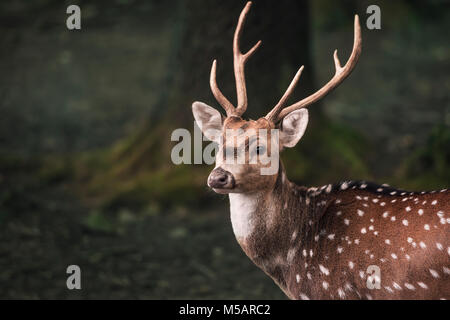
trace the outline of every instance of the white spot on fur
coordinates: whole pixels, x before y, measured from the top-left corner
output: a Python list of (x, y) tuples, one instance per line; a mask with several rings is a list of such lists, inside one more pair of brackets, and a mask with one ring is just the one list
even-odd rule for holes
[(386, 239), (385, 242), (386, 244), (390, 245), (391, 243), (389, 239)]
[(303, 293), (300, 293), (300, 298), (303, 300), (310, 300), (308, 296)]
[(438, 272), (433, 269), (429, 269), (429, 271), (434, 278), (439, 278), (439, 276)]
[(402, 288), (398, 283), (394, 282), (393, 283), (393, 287), (397, 290), (402, 290)]
[(301, 278), (300, 279), (300, 275), (298, 273), (296, 276), (296, 282), (299, 283)]
[(427, 224), (425, 224), (424, 227), (425, 230), (430, 230), (430, 226)]
[(319, 268), (322, 273), (328, 276), (329, 274), (329, 270), (325, 267), (323, 265), (319, 264)]
[(433, 200), (431, 203), (431, 205), (436, 205), (437, 204), (437, 200)]
[(387, 211), (385, 212), (384, 212), (382, 216), (384, 217), (382, 218), (387, 218), (389, 214), (389, 212)]
[(295, 231), (292, 233), (291, 240), (295, 240), (295, 239), (297, 235), (297, 231)]
[(415, 288), (412, 284), (406, 283), (404, 284), (407, 289), (411, 290), (415, 290)]
[(348, 262), (350, 269), (353, 269), (354, 265), (355, 264), (351, 261), (349, 261), (349, 264)]
[(361, 231), (362, 234), (368, 233), (367, 232), (366, 228), (362, 228)]
[(363, 216), (364, 215), (364, 211), (360, 210), (359, 208), (357, 211), (357, 212), (359, 216)]
[(424, 289), (428, 289), (428, 287), (425, 283), (421, 282), (417, 282), (417, 283), (420, 287)]
[(327, 290), (329, 286), (328, 282), (324, 281), (323, 281), (322, 285), (325, 290)]
[(295, 250), (296, 252), (295, 248), (290, 248), (287, 253), (287, 261), (289, 264), (292, 263), (293, 260), (295, 256)]
[(402, 221), (403, 225), (408, 226), (408, 220), (405, 219)]

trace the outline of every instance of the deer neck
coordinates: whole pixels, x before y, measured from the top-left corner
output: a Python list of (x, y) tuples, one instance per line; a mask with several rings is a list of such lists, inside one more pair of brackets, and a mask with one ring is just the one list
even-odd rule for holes
[(230, 206), (232, 227), (238, 242), (243, 250), (252, 261), (265, 271), (272, 276), (273, 270), (277, 265), (287, 264), (289, 246), (292, 240), (294, 230), (299, 230), (299, 225), (303, 225), (307, 226), (306, 220), (306, 207), (303, 207), (302, 197), (298, 194), (300, 188), (288, 181), (284, 169), (280, 163), (280, 170), (274, 188), (270, 190), (251, 193), (230, 194)]

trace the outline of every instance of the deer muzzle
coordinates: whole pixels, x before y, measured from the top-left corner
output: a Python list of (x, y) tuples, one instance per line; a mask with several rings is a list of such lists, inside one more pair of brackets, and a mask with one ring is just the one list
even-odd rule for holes
[(232, 174), (229, 172), (219, 167), (220, 168), (215, 168), (210, 174), (207, 182), (208, 186), (214, 189), (233, 189), (235, 186), (235, 180)]

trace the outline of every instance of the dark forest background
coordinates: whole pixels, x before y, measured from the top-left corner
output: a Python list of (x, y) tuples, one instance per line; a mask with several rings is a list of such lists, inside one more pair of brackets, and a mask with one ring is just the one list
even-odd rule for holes
[[(232, 234), (227, 198), (213, 194), (205, 185), (211, 167), (204, 165), (175, 165), (170, 162), (171, 131), (181, 127), (193, 130), (192, 101), (199, 100), (219, 108), (209, 89), (209, 75), (212, 59), (218, 58), (218, 81), (227, 97), (235, 99), (232, 65), (232, 37), (237, 19), (246, 1), (121, 0), (105, 1), (14, 0), (0, 3), (0, 213), (0, 298), (136, 298), (149, 299), (190, 298), (283, 299), (284, 295), (241, 251)], [(353, 15), (360, 14), (363, 36), (363, 51), (356, 69), (338, 89), (310, 109), (310, 124), (300, 144), (282, 155), (289, 177), (300, 184), (315, 185), (352, 179), (365, 179), (413, 190), (447, 188), (450, 181), (450, 48), (447, 31), (450, 27), (450, 2), (445, 0), (421, 1), (358, 1), (354, 0), (276, 1), (255, 0), (247, 20), (242, 43), (243, 51), (261, 38), (263, 45), (248, 63), (246, 71), (249, 100), (248, 118), (264, 116), (280, 98), (299, 66), (305, 64), (305, 70), (292, 102), (321, 87), (334, 73), (332, 54), (337, 47), (342, 61), (347, 60), (353, 41)], [(80, 265), (82, 272), (82, 291), (69, 291), (66, 287), (66, 267), (72, 264)], [(66, 28), (66, 9), (71, 3), (81, 6), (82, 30), (70, 31)], [(371, 3), (381, 7), (381, 30), (368, 30), (366, 9)]]

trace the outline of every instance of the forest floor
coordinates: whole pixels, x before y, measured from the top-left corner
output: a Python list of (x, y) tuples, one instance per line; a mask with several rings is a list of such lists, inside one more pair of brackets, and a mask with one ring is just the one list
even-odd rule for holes
[[(223, 209), (195, 212), (182, 209), (167, 212), (151, 209), (136, 213), (124, 210), (115, 214), (97, 211), (82, 204), (63, 186), (41, 186), (28, 171), (22, 170), (0, 177), (0, 299), (220, 299), (285, 299), (284, 295), (271, 279), (249, 261), (238, 245), (233, 235), (225, 202), (220, 203)], [(68, 290), (66, 286), (66, 268), (73, 264), (81, 266), (81, 290)]]

